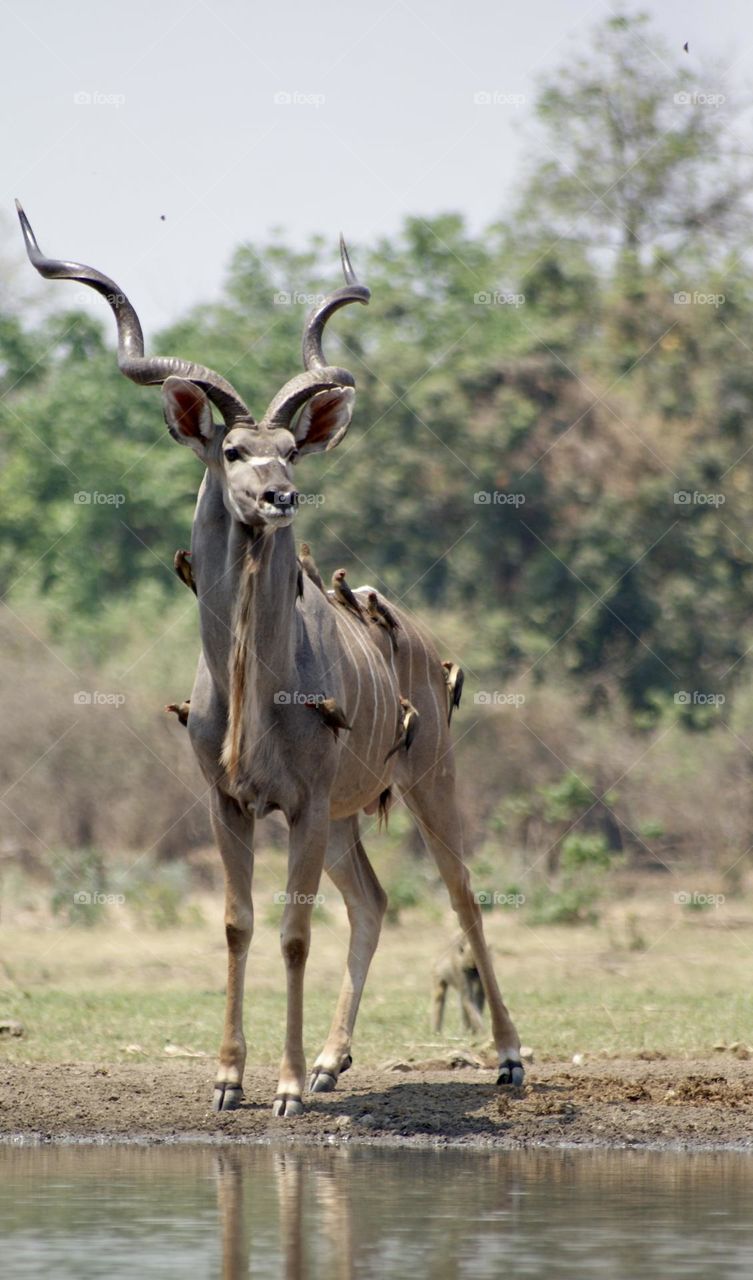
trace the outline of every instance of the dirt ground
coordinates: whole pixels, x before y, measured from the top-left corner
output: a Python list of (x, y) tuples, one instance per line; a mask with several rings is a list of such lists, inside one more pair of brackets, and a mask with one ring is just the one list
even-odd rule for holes
[(267, 1069), (246, 1072), (246, 1102), (238, 1111), (218, 1116), (209, 1109), (212, 1075), (208, 1062), (172, 1062), (159, 1068), (144, 1064), (85, 1065), (13, 1064), (0, 1066), (0, 1137), (6, 1139), (170, 1142), (188, 1139), (227, 1141), (377, 1142), (512, 1148), (559, 1145), (702, 1148), (706, 1147), (753, 1148), (753, 1062), (714, 1055), (711, 1059), (598, 1061), (580, 1066), (552, 1063), (532, 1066), (523, 1089), (496, 1089), (490, 1071), (466, 1068), (439, 1071), (419, 1062), (409, 1070), (352, 1068), (334, 1094), (308, 1098), (305, 1115), (288, 1121), (271, 1116), (275, 1079)]

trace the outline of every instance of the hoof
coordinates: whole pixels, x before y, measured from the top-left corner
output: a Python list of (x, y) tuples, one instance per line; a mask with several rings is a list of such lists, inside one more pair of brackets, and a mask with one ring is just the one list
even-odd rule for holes
[(346, 1055), (342, 1060), (338, 1074), (322, 1067), (314, 1067), (309, 1082), (309, 1091), (313, 1093), (324, 1093), (334, 1091), (340, 1074), (348, 1070), (352, 1065), (352, 1055)]
[(276, 1096), (273, 1105), (273, 1114), (278, 1117), (287, 1117), (303, 1114), (303, 1105), (299, 1095), (287, 1094), (281, 1094)]
[(242, 1085), (228, 1082), (219, 1082), (215, 1085), (212, 1106), (214, 1112), (237, 1110), (244, 1098)]
[(499, 1086), (513, 1085), (517, 1087), (522, 1086), (524, 1079), (524, 1067), (520, 1062), (508, 1058), (507, 1060), (500, 1064), (499, 1072), (496, 1083)]
[(309, 1086), (310, 1093), (326, 1093), (334, 1091), (337, 1083), (337, 1077), (334, 1073), (321, 1069), (315, 1069), (310, 1077)]

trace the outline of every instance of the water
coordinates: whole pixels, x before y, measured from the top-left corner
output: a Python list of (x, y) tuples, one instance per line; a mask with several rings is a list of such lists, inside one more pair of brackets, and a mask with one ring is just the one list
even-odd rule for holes
[(0, 1276), (68, 1280), (174, 1277), (305, 1277), (431, 1280), (561, 1277), (657, 1278), (676, 1277), (722, 1280), (753, 1275), (753, 1158), (744, 1155), (542, 1151), (520, 1152), (400, 1151), (368, 1148), (172, 1147), (0, 1148)]

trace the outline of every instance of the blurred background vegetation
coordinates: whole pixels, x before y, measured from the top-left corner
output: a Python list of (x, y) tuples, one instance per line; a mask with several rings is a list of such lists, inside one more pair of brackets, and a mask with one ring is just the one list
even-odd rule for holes
[[(539, 918), (588, 920), (606, 865), (657, 871), (694, 861), (734, 890), (748, 869), (751, 844), (753, 503), (753, 274), (750, 253), (750, 149), (743, 105), (720, 93), (712, 68), (694, 73), (681, 51), (653, 55), (643, 18), (613, 18), (593, 30), (580, 51), (543, 84), (531, 121), (529, 158), (511, 215), (473, 235), (458, 213), (406, 218), (398, 236), (350, 249), (359, 275), (372, 289), (372, 306), (339, 314), (329, 337), (329, 358), (354, 370), (359, 387), (355, 422), (341, 448), (300, 467), (300, 487), (325, 499), (301, 511), (298, 528), (327, 574), (342, 563), (353, 582), (369, 581), (419, 614), (443, 653), (466, 668), (466, 695), (454, 728), (469, 846), (490, 892), (537, 878)], [(189, 695), (198, 645), (195, 602), (171, 572), (174, 549), (187, 546), (200, 469), (165, 433), (157, 390), (130, 385), (115, 368), (111, 317), (70, 310), (66, 285), (49, 285), (52, 310), (32, 324), (10, 298), (0, 300), (0, 694), (0, 856), (31, 871), (63, 856), (75, 883), (106, 883), (105, 866), (143, 851), (147, 866), (191, 854), (210, 840), (202, 781), (183, 731), (161, 705)], [(192, 358), (224, 372), (258, 412), (296, 369), (306, 296), (337, 284), (331, 234), (296, 252), (279, 235), (269, 244), (239, 245), (218, 301), (197, 307), (152, 342), (153, 351)], [(175, 918), (179, 895), (168, 878), (163, 896), (142, 891), (143, 912)], [(421, 891), (397, 862), (389, 874), (398, 911)], [(392, 839), (417, 865), (418, 849), (398, 816)], [(122, 705), (76, 703), (79, 691), (119, 695)], [(49, 226), (38, 230), (49, 252), (65, 251)], [(81, 494), (122, 495), (122, 502), (75, 500)], [(282, 832), (271, 823), (266, 839), (279, 845)]]

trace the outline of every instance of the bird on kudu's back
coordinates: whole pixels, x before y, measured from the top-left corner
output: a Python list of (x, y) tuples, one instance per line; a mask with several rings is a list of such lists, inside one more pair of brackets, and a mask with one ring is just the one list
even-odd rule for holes
[(332, 588), (336, 602), (342, 605), (362, 621), (364, 620), (362, 607), (347, 582), (345, 568), (340, 568), (332, 575)]
[(327, 594), (323, 580), (313, 557), (310, 546), (307, 542), (302, 542), (300, 547), (299, 558), (299, 562), (306, 576), (315, 584), (322, 593)]

